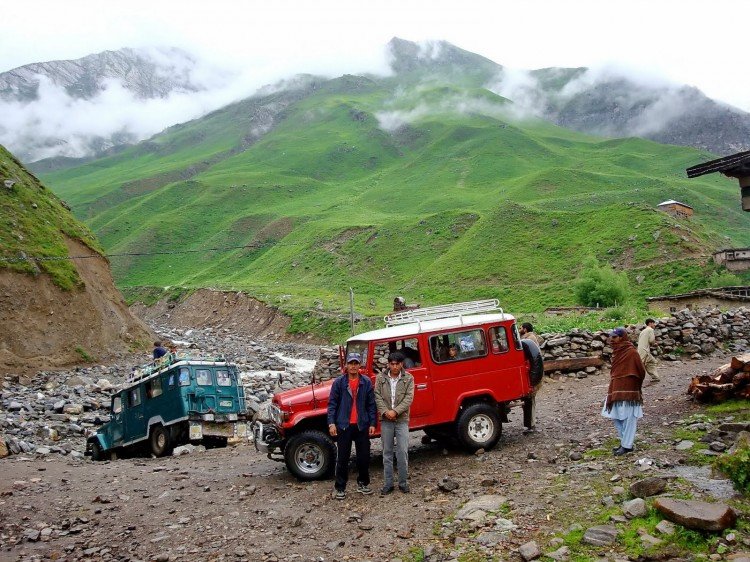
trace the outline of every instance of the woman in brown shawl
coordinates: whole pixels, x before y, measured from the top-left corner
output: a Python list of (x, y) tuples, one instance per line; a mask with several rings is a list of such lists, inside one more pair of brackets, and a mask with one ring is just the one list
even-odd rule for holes
[(643, 416), (641, 387), (645, 376), (645, 369), (635, 347), (628, 339), (624, 328), (615, 328), (610, 334), (610, 343), (613, 349), (611, 361), (611, 375), (606, 402), (602, 411), (603, 416), (612, 419), (620, 439), (620, 446), (612, 451), (616, 457), (632, 452), (636, 430), (637, 420)]

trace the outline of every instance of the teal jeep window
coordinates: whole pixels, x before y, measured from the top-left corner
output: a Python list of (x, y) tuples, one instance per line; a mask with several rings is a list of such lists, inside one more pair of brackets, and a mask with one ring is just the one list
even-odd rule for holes
[(217, 370), (216, 372), (217, 386), (232, 386), (232, 379), (228, 371), (224, 370)]
[(140, 405), (141, 399), (140, 388), (134, 388), (129, 391), (128, 396), (128, 407), (132, 407)]
[(149, 381), (147, 388), (147, 396), (150, 398), (154, 398), (160, 396), (162, 393), (162, 383), (161, 378), (157, 377)]
[(113, 414), (117, 414), (121, 412), (122, 410), (122, 401), (120, 396), (118, 395), (113, 398), (112, 405), (112, 412)]
[(179, 382), (180, 386), (188, 386), (190, 383), (190, 372), (188, 368), (181, 368), (179, 374)]
[(196, 372), (196, 381), (198, 385), (202, 385), (207, 386), (212, 384), (211, 375), (211, 371), (206, 369), (197, 369)]

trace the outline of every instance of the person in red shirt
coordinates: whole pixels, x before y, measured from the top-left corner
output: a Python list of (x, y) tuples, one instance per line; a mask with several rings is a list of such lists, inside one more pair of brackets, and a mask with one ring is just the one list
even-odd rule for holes
[(370, 487), (369, 465), (370, 459), (370, 438), (375, 432), (377, 417), (375, 398), (372, 383), (368, 377), (360, 374), (361, 356), (357, 353), (349, 353), (347, 357), (346, 374), (337, 378), (332, 385), (329, 399), (327, 415), (330, 435), (336, 440), (337, 450), (334, 497), (338, 499), (345, 499), (352, 442), (355, 446), (358, 475), (357, 482), (357, 492), (367, 495), (374, 493)]

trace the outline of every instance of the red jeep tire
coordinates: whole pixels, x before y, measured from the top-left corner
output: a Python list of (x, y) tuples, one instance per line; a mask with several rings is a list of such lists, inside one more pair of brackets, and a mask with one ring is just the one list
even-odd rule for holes
[(502, 431), (502, 424), (497, 409), (486, 403), (476, 403), (465, 408), (458, 418), (457, 427), (458, 440), (470, 451), (475, 451), (481, 448), (490, 450), (500, 438)]
[(328, 435), (318, 430), (307, 430), (291, 437), (284, 448), (284, 457), (286, 466), (291, 473), (300, 480), (305, 481), (324, 479), (331, 475), (335, 467), (335, 445)]

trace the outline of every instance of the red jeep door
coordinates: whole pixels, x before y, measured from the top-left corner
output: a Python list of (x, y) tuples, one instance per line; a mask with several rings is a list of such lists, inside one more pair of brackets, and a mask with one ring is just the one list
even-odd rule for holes
[(400, 338), (393, 340), (374, 343), (373, 370), (377, 373), (381, 373), (387, 376), (388, 370), (387, 358), (390, 353), (399, 352), (405, 356), (404, 368), (413, 376), (415, 385), (414, 400), (410, 409), (410, 427), (421, 426), (428, 422), (424, 418), (432, 413), (433, 407), (433, 391), (429, 375), (429, 371), (425, 364), (424, 354), (428, 352), (420, 348), (420, 340), (415, 337), (410, 338)]

